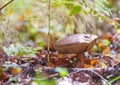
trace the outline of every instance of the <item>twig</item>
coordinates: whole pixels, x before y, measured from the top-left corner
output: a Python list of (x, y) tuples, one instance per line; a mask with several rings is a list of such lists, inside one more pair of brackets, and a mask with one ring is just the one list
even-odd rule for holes
[(15, 0), (10, 0), (10, 1), (3, 5), (0, 9), (0, 11), (12, 2)]
[[(103, 76), (93, 70), (103, 70), (100, 68), (76, 68), (78, 69), (75, 68), (77, 71), (70, 73), (69, 74), (69, 75), (77, 73), (81, 71), (90, 71), (98, 76), (108, 84), (111, 85), (111, 83), (103, 77)], [(114, 69), (112, 68), (106, 68), (112, 70)]]
[[(108, 84), (111, 85), (108, 81), (109, 80), (106, 80), (103, 76), (96, 72), (94, 71), (97, 70), (102, 70), (102, 68), (69, 68), (75, 70), (76, 70), (76, 71), (69, 73), (69, 75), (77, 73), (81, 71), (90, 71), (97, 75), (98, 76)], [(47, 79), (52, 78), (59, 75), (59, 73), (54, 73), (56, 74), (53, 74), (43, 78), (34, 78), (30, 77), (31, 80), (43, 80)], [(48, 67), (44, 67), (44, 70), (53, 70), (55, 68)], [(108, 68), (106, 69), (113, 70), (113, 68), (112, 68)]]
[(119, 34), (120, 36), (120, 33), (117, 34), (116, 34), (112, 37), (111, 41), (114, 41)]
[[(94, 70), (98, 71), (101, 70), (110, 70), (110, 71), (114, 70), (114, 67), (109, 67), (107, 68), (68, 68), (68, 70), (72, 70), (76, 72), (77, 73), (76, 71), (79, 71), (77, 72), (81, 71)], [(43, 68), (45, 71), (48, 70), (54, 70), (56, 68), (48, 67), (44, 66)], [(74, 72), (73, 72), (69, 74), (74, 74)]]
[(97, 75), (98, 76), (103, 80), (110, 85), (112, 85), (107, 81), (109, 80), (106, 80), (103, 76), (96, 72), (92, 70), (88, 70), (90, 71)]
[(68, 68), (70, 69), (82, 71), (83, 69), (83, 71), (88, 70), (114, 70), (114, 68), (113, 67), (110, 67), (106, 68)]

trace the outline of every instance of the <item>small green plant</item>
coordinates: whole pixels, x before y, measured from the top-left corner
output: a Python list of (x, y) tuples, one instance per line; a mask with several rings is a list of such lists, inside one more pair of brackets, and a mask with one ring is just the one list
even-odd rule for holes
[(6, 61), (4, 65), (3, 63), (3, 68), (4, 66), (5, 70), (9, 70), (7, 69), (12, 68), (19, 69), (20, 67), (17, 63), (9, 61)]
[(102, 41), (103, 45), (104, 46), (109, 46), (111, 43), (109, 40), (105, 39)]
[(120, 79), (120, 75), (116, 77), (111, 80), (110, 83), (112, 83)]
[(15, 77), (11, 77), (10, 76), (9, 81), (15, 82), (13, 83), (18, 83), (18, 81), (19, 77), (17, 76), (13, 76)]
[(31, 47), (25, 47), (20, 44), (16, 43), (18, 44), (12, 44), (7, 48), (8, 47), (3, 47), (4, 52), (9, 56), (14, 55), (15, 56), (19, 56), (17, 57), (24, 55), (29, 55), (34, 54), (38, 52), (38, 50), (43, 49), (41, 48), (36, 48), (32, 49)]
[(46, 75), (41, 74), (37, 74), (35, 78), (31, 83), (31, 85), (35, 84), (36, 85), (57, 85), (56, 80), (53, 78), (49, 78), (49, 79), (44, 76)]
[[(107, 85), (110, 85), (115, 82), (119, 80), (120, 80), (120, 75), (117, 76), (111, 80), (110, 79), (109, 84), (105, 84)], [(111, 74), (109, 78), (113, 76)]]
[(67, 76), (68, 75), (68, 71), (67, 68), (58, 67), (54, 69), (56, 70), (55, 71), (59, 73), (61, 77)]

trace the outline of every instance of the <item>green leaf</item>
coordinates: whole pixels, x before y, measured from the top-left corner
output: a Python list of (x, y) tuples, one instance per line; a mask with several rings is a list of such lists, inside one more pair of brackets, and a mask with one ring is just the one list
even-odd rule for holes
[(97, 11), (95, 10), (93, 10), (93, 14), (97, 14)]
[(67, 76), (68, 74), (68, 70), (66, 68), (58, 67), (54, 69), (56, 70), (55, 71), (60, 73), (60, 76), (64, 77), (62, 76)]
[(103, 42), (104, 46), (109, 46), (111, 42), (109, 40), (105, 39), (101, 42)]
[[(8, 47), (9, 48), (3, 47), (3, 51), (9, 56), (13, 55), (18, 57), (24, 55), (29, 55), (36, 54), (38, 50), (36, 50), (36, 48), (32, 49), (31, 47), (25, 47), (18, 43), (14, 44), (16, 45), (12, 44)], [(43, 48), (39, 48), (39, 51), (41, 49)], [(38, 48), (37, 48), (37, 49), (38, 49)]]
[(55, 2), (54, 0), (54, 5), (59, 6), (60, 6), (64, 3), (60, 0), (56, 0)]
[(103, 68), (107, 68), (107, 66), (105, 62), (102, 62), (101, 64)]
[(70, 15), (75, 15), (79, 13), (82, 9), (83, 8), (79, 5), (77, 5), (73, 7), (70, 12)]
[(66, 3), (65, 4), (67, 8), (71, 8), (73, 5), (75, 1), (73, 0), (65, 0)]
[(35, 78), (31, 83), (30, 85), (34, 85), (32, 84), (37, 85), (57, 85), (57, 83), (55, 79), (51, 78), (47, 79), (45, 75), (43, 74), (39, 74), (41, 73), (37, 74), (36, 74)]
[(97, 45), (93, 45), (92, 49), (91, 49), (93, 52), (98, 51), (98, 46)]
[(105, 0), (95, 0), (96, 3), (95, 3), (97, 7), (100, 7), (98, 8), (102, 10), (100, 11), (102, 11), (107, 14), (107, 15), (112, 16), (112, 12), (111, 12), (113, 5), (113, 4)]
[(111, 80), (110, 83), (112, 83), (120, 79), (120, 75), (116, 77)]
[(54, 3), (54, 5), (59, 6), (63, 5), (64, 3), (67, 8), (71, 8), (73, 5), (75, 1), (73, 0), (55, 0)]
[(103, 16), (99, 16), (98, 19), (100, 23), (101, 21), (101, 23), (105, 21), (105, 17)]
[(85, 4), (86, 8), (88, 4), (88, 0), (82, 0), (82, 2)]

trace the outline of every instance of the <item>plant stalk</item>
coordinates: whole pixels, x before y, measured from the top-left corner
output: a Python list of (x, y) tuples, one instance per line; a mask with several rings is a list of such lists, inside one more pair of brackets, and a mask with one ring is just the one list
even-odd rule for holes
[(0, 9), (0, 11), (12, 2), (15, 0), (10, 0), (10, 1), (3, 5)]
[(47, 60), (49, 63), (50, 59), (49, 53), (50, 49), (50, 2), (51, 4), (50, 0), (49, 0), (48, 5), (48, 50), (47, 48), (48, 52)]

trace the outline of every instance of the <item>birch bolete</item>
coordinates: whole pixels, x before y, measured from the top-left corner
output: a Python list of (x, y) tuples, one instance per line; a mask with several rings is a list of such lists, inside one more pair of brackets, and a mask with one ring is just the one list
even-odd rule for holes
[(97, 38), (98, 38), (97, 35), (89, 34), (74, 34), (69, 36), (68, 36), (62, 39), (55, 43), (55, 49), (61, 53), (68, 54), (77, 54), (77, 56), (80, 62), (78, 62), (77, 66), (79, 67), (83, 67), (84, 63), (84, 52), (86, 52), (90, 50), (95, 43)]

